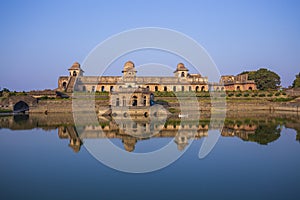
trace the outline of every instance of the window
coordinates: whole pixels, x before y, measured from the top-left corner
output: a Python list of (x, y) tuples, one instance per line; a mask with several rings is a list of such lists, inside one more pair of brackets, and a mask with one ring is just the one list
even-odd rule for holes
[(155, 91), (158, 91), (158, 86), (155, 86)]
[(173, 86), (173, 90), (175, 93), (176, 89), (176, 86)]
[(64, 81), (62, 85), (64, 89), (66, 89), (67, 83), (65, 82)]
[(124, 95), (122, 101), (123, 106), (126, 106), (126, 97)]
[(118, 98), (116, 98), (116, 106), (119, 106), (120, 104), (120, 99)]
[(196, 86), (196, 92), (200, 91), (199, 90), (199, 86)]
[(105, 87), (103, 86), (101, 86), (101, 92), (104, 92), (105, 91)]
[(86, 86), (83, 86), (82, 89), (82, 91), (86, 91)]
[(183, 71), (181, 74), (181, 77), (185, 77), (185, 73)]
[(181, 89), (181, 91), (184, 91), (184, 86), (182, 86)]
[(77, 75), (76, 71), (73, 71), (73, 76), (77, 76)]
[(164, 91), (167, 91), (167, 86), (164, 86)]
[(201, 88), (201, 91), (205, 91), (205, 87), (203, 85)]
[(253, 90), (252, 87), (249, 87), (248, 91), (249, 90)]
[(191, 85), (190, 87), (189, 85), (189, 91), (193, 90), (192, 89)]
[(144, 100), (143, 103), (145, 107), (147, 102), (146, 100), (146, 96), (144, 96)]
[(132, 98), (132, 106), (137, 106), (137, 98), (138, 97), (134, 96)]
[(111, 93), (114, 89), (114, 87), (112, 86), (110, 86), (110, 91)]
[(92, 92), (95, 92), (95, 86), (92, 86)]
[(236, 90), (240, 90), (240, 86), (237, 86)]

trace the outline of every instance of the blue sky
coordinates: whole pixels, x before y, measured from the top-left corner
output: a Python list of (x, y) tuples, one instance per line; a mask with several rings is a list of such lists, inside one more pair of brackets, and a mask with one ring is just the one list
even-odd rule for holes
[(57, 87), (57, 78), (61, 75), (67, 75), (67, 68), (71, 66), (74, 61), (82, 62), (88, 54), (96, 45), (112, 35), (130, 29), (142, 27), (160, 27), (172, 29), (183, 33), (193, 38), (206, 49), (217, 65), (222, 74), (236, 74), (245, 70), (253, 70), (264, 67), (276, 72), (281, 76), (283, 86), (290, 86), (296, 75), (300, 70), (300, 3), (296, 1), (180, 1), (128, 1), (70, 1), (28, 1), (1, 1), (0, 24), (1, 29), (0, 36), (0, 58), (1, 62), (0, 87), (6, 87), (12, 90), (26, 90), (52, 88)]

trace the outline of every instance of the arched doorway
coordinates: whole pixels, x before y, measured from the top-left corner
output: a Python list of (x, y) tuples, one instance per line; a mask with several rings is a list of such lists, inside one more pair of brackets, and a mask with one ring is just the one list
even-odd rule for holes
[(167, 91), (167, 86), (164, 86), (164, 91)]
[(155, 86), (155, 91), (158, 91), (158, 86)]
[(201, 88), (202, 93), (204, 90), (205, 92), (205, 87), (203, 85)]
[(238, 86), (237, 85), (236, 90), (240, 91), (240, 86)]
[(13, 112), (16, 113), (22, 112), (29, 111), (29, 107), (27, 103), (23, 101), (20, 101), (16, 103), (13, 108)]
[(65, 90), (67, 86), (67, 82), (64, 81), (62, 85)]
[(132, 99), (132, 106), (137, 106), (137, 96), (133, 96)]
[(196, 92), (200, 91), (199, 90), (199, 86), (196, 86)]
[(248, 90), (252, 91), (254, 89), (251, 87), (250, 86)]

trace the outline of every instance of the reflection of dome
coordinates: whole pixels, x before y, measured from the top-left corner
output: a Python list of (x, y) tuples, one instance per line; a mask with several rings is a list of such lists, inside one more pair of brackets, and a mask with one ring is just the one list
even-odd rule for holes
[(129, 152), (130, 152), (134, 151), (135, 147), (135, 145), (137, 141), (135, 138), (129, 137), (125, 137), (127, 138), (123, 138), (122, 143), (123, 141), (124, 149)]
[(124, 65), (124, 70), (122, 71), (129, 71), (135, 68), (135, 66), (133, 62), (131, 61), (127, 61)]

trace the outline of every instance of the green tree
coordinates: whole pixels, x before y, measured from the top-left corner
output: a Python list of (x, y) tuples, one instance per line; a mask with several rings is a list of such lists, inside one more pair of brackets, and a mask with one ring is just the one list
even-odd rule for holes
[(269, 70), (265, 68), (260, 68), (260, 69), (256, 71), (244, 72), (240, 73), (243, 74), (248, 74), (248, 79), (250, 80), (254, 80), (258, 89), (260, 90), (277, 89), (281, 82), (280, 80), (280, 76), (274, 72)]
[(293, 83), (292, 87), (295, 88), (299, 88), (300, 86), (300, 71), (298, 75), (296, 75), (296, 78)]

